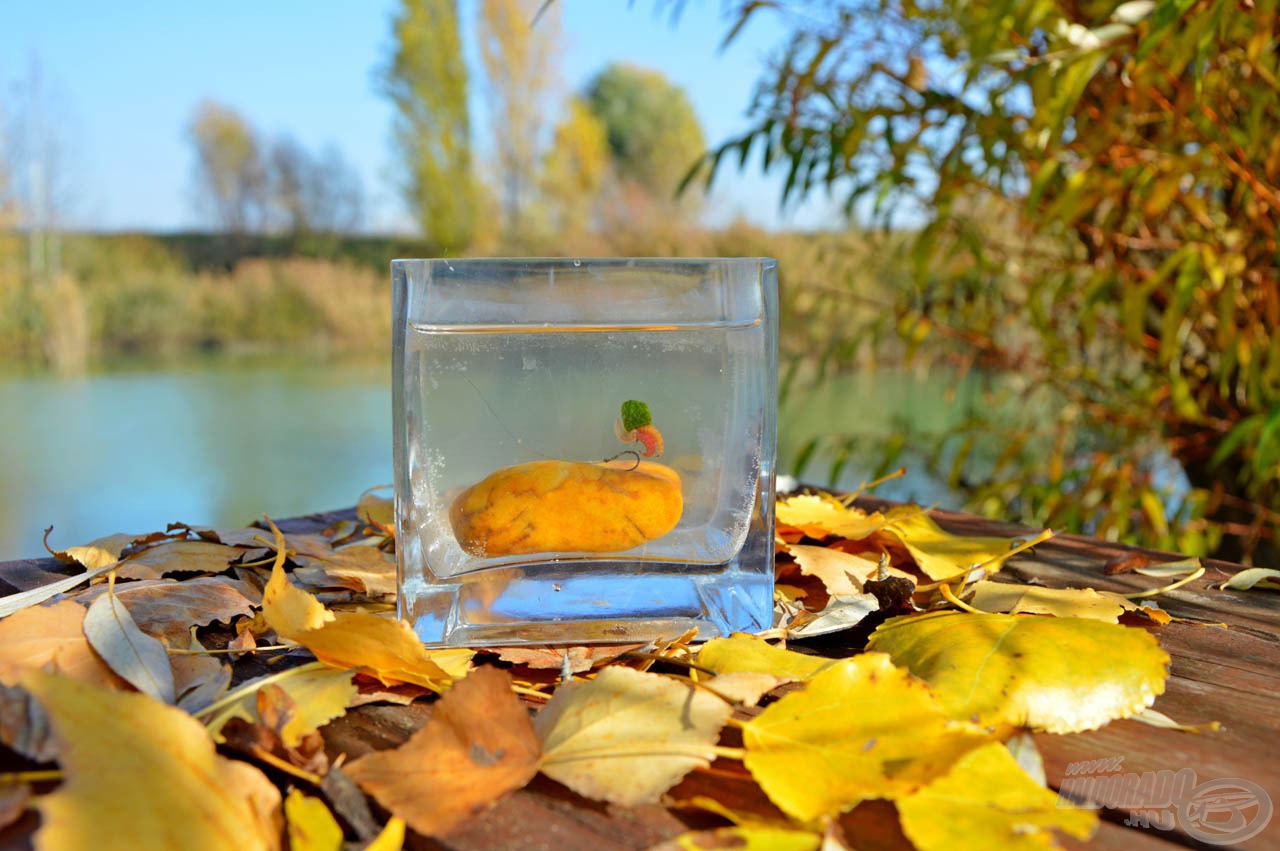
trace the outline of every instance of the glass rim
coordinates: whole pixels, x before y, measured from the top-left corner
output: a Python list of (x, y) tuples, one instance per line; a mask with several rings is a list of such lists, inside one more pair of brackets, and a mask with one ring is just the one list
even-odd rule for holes
[(734, 263), (753, 264), (778, 262), (772, 256), (747, 256), (719, 257), (703, 256), (693, 257), (671, 256), (622, 257), (618, 256), (583, 256), (475, 257), (395, 258), (390, 261), (393, 266), (414, 263), (435, 263), (467, 265), (502, 265), (605, 264), (652, 265), (676, 263), (712, 265)]

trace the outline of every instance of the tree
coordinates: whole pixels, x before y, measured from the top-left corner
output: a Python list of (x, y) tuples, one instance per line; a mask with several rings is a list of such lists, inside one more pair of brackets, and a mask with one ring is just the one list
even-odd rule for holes
[(277, 139), (272, 146), (268, 160), (268, 171), (271, 205), (275, 226), (294, 234), (310, 232), (341, 232), (353, 230), (360, 222), (363, 204), (363, 190), (359, 175), (336, 147), (330, 146), (321, 157), (315, 157), (293, 137), (286, 135)]
[(659, 72), (627, 64), (611, 64), (594, 77), (586, 89), (586, 99), (593, 113), (603, 124), (618, 176), (641, 185), (656, 198), (673, 199), (682, 178), (698, 161), (705, 149), (703, 133), (686, 93)]
[(195, 149), (196, 202), (199, 209), (211, 218), (217, 226), (231, 233), (244, 233), (265, 228), (268, 189), (266, 166), (257, 135), (246, 119), (231, 108), (207, 99), (198, 106), (188, 128), (188, 136)]
[(593, 207), (607, 177), (610, 153), (605, 127), (580, 97), (569, 101), (567, 113), (553, 131), (553, 140), (544, 160), (542, 176), (543, 193), (550, 203), (554, 227), (559, 232), (581, 231), (590, 227), (593, 217)]
[(558, 4), (551, 6), (535, 21), (543, 0), (481, 0), (478, 11), (477, 30), (480, 53), (486, 75), (497, 167), (499, 192), (503, 209), (505, 229), (509, 237), (518, 239), (522, 229), (522, 213), (535, 182), (543, 131), (544, 117), (548, 111), (546, 96), (555, 81), (558, 55), (561, 51)]
[[(1024, 408), (1033, 397), (1051, 401), (1053, 422), (1021, 422), (996, 401), (948, 445), (957, 481), (968, 481), (973, 503), (987, 511), (1119, 539), (1245, 558), (1274, 547), (1280, 516), (1280, 222), (1280, 22), (1276, 0), (1132, 0), (1121, 5), (1021, 0), (999, 6), (894, 0), (835, 0), (822, 4), (739, 2), (735, 32), (764, 5), (778, 9), (793, 33), (758, 86), (751, 131), (712, 152), (711, 171), (727, 157), (742, 163), (753, 153), (787, 168), (784, 198), (822, 187), (845, 194), (848, 209), (883, 218), (910, 206), (924, 223), (911, 239), (915, 285), (885, 312), (933, 358), (981, 367), (988, 376), (1019, 375), (1018, 381), (992, 381)], [(1160, 458), (1173, 458), (1195, 489), (1179, 501), (1162, 482)], [(964, 460), (983, 442), (995, 448), (982, 468)]]
[(400, 184), (403, 197), (427, 237), (445, 250), (467, 246), (475, 228), (476, 194), (472, 164), (467, 72), (463, 58), (455, 0), (401, 0), (399, 12), (393, 20), (394, 56), (381, 75), (383, 88), (397, 110), (392, 137), (402, 176)]

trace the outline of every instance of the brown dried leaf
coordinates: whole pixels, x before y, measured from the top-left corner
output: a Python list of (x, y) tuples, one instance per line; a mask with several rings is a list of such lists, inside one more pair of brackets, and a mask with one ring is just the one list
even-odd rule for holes
[(25, 783), (7, 783), (0, 786), (0, 830), (16, 821), (27, 809), (31, 794), (30, 787)]
[(1139, 552), (1121, 554), (1111, 559), (1104, 565), (1104, 573), (1108, 575), (1114, 575), (1133, 571), (1150, 564), (1151, 560), (1147, 555)]
[(92, 648), (86, 639), (83, 630), (86, 609), (75, 601), (65, 600), (52, 605), (26, 609), (0, 621), (0, 682), (13, 685), (23, 671), (41, 668), (52, 662), (58, 671), (67, 676), (102, 687), (125, 688), (125, 682), (117, 677)]
[(0, 685), (0, 742), (24, 757), (36, 762), (50, 762), (57, 758), (58, 751), (57, 742), (53, 735), (48, 716), (39, 702), (24, 689)]
[(175, 693), (177, 697), (176, 706), (193, 715), (211, 705), (228, 691), (232, 677), (232, 669), (211, 655), (184, 655), (171, 656), (170, 661), (173, 673)]
[(240, 557), (241, 550), (226, 545), (199, 540), (191, 541), (184, 540), (157, 544), (125, 559), (116, 570), (118, 579), (158, 579), (169, 573), (219, 573), (227, 569), (231, 561)]
[(393, 559), (374, 546), (357, 544), (321, 553), (315, 550), (305, 556), (300, 554), (294, 557), (304, 565), (293, 570), (293, 578), (298, 584), (313, 588), (342, 588), (352, 590), (372, 598), (394, 597), (396, 593), (396, 565)]
[(380, 530), (385, 534), (394, 535), (394, 502), (392, 498), (378, 495), (376, 491), (390, 486), (373, 487), (360, 496), (356, 507), (357, 515), (361, 521)]
[(570, 673), (579, 673), (589, 670), (596, 666), (613, 660), (628, 652), (640, 649), (642, 644), (627, 645), (600, 645), (592, 646), (487, 648), (485, 652), (496, 653), (500, 660), (534, 669), (546, 669), (562, 671), (567, 656)]
[[(119, 584), (115, 590), (116, 597), (127, 607), (142, 632), (167, 639), (171, 645), (183, 643), (192, 626), (204, 626), (215, 621), (229, 623), (237, 617), (252, 614), (254, 605), (243, 585), (221, 577), (202, 576), (180, 581), (168, 579), (148, 580)], [(75, 597), (76, 601), (91, 602), (107, 591), (105, 585), (88, 589)]]
[(399, 748), (367, 755), (348, 765), (345, 771), (366, 791), (420, 834), (438, 837), (507, 792), (523, 787), (537, 772), (540, 758), (539, 745), (527, 712), (512, 690), (510, 675), (493, 667), (480, 667), (455, 685), (437, 702), (428, 723)]

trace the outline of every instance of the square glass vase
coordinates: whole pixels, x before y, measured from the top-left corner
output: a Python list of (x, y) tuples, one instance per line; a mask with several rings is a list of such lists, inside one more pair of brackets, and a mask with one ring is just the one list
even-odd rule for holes
[(777, 267), (771, 258), (724, 259), (554, 259), (398, 260), (393, 262), (393, 407), (399, 615), (432, 647), (647, 642), (698, 629), (698, 641), (772, 625), (777, 371)]

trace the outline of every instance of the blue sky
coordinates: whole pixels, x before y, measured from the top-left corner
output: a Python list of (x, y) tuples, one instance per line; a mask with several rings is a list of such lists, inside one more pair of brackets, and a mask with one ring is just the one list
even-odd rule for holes
[[(313, 149), (335, 143), (363, 175), (371, 225), (382, 230), (405, 227), (405, 218), (388, 180), (390, 108), (375, 88), (375, 71), (389, 50), (389, 21), (396, 0), (226, 0), (216, 3), (139, 0), (108, 4), (84, 0), (0, 0), (0, 108), (36, 56), (55, 94), (74, 184), (74, 222), (93, 228), (173, 230), (197, 224), (190, 191), (191, 157), (183, 131), (197, 102), (208, 96), (237, 108), (266, 135), (288, 132)], [(564, 32), (563, 88), (574, 91), (608, 62), (622, 60), (658, 68), (687, 89), (710, 143), (718, 142), (746, 127), (745, 111), (765, 56), (783, 34), (755, 23), (732, 48), (720, 54), (716, 49), (725, 30), (719, 0), (689, 0), (677, 24), (651, 0), (561, 0)], [(725, 174), (708, 205), (712, 224), (740, 215), (767, 226), (819, 227), (838, 223), (830, 205), (821, 196), (784, 215), (778, 211), (779, 174), (766, 179), (754, 172)], [(465, 29), (470, 30), (475, 0), (462, 0)]]

